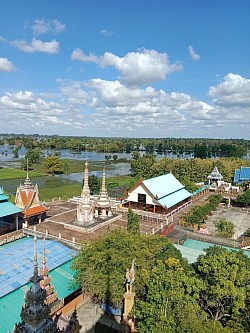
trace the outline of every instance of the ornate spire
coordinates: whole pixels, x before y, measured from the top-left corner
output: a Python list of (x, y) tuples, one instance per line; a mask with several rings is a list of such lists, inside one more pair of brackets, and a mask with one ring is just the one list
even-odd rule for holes
[(29, 178), (28, 171), (28, 156), (27, 158), (26, 173), (26, 178), (24, 182), (24, 186), (25, 188), (29, 188), (32, 187), (32, 184)]
[(102, 183), (101, 192), (105, 192), (106, 193), (107, 192), (106, 185), (106, 180), (105, 176), (106, 178), (105, 173), (105, 165), (104, 167), (102, 177)]
[(88, 163), (86, 160), (85, 164), (84, 179), (84, 185), (82, 191), (82, 195), (85, 196), (89, 196), (90, 194), (90, 192), (88, 182)]
[(34, 236), (34, 277), (33, 275), (34, 280), (36, 279), (37, 281), (38, 277), (38, 268), (37, 253), (37, 245), (36, 240), (37, 242), (37, 238), (38, 237)]

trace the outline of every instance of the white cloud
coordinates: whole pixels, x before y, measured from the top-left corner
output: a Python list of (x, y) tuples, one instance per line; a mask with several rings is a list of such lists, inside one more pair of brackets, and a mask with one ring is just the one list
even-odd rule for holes
[(237, 74), (229, 73), (224, 77), (223, 82), (222, 82), (215, 86), (210, 86), (208, 94), (212, 98), (214, 103), (221, 106), (228, 107), (232, 107), (239, 106), (243, 107), (245, 106), (250, 107), (250, 80), (243, 77)]
[[(210, 103), (198, 100), (187, 94), (179, 92), (167, 92), (163, 90), (157, 90), (150, 86), (144, 88), (122, 84), (119, 80), (109, 81), (98, 78), (88, 82), (68, 80), (57, 80), (60, 90), (56, 93), (50, 94), (49, 92), (36, 94), (31, 91), (21, 91), (13, 93), (5, 93), (0, 99), (0, 109), (4, 110), (1, 120), (9, 126), (6, 130), (10, 132), (18, 126), (19, 131), (28, 132), (38, 129), (43, 133), (55, 133), (54, 128), (57, 134), (100, 136), (164, 137), (168, 136), (179, 137), (236, 137), (249, 136), (250, 118), (249, 107), (246, 103), (246, 95), (249, 90), (249, 80), (235, 74), (228, 74), (220, 84), (210, 88), (209, 93), (214, 100)], [(217, 103), (227, 96), (232, 96), (233, 100), (231, 105)], [(239, 91), (244, 92), (241, 96), (245, 103), (234, 102)]]
[(77, 49), (71, 54), (71, 59), (75, 60), (79, 60), (83, 62), (94, 62), (100, 65), (102, 68), (110, 66), (114, 67), (121, 72), (122, 76), (120, 78), (121, 81), (127, 84), (136, 85), (141, 85), (159, 81), (166, 79), (166, 76), (173, 72), (182, 70), (182, 65), (176, 63), (174, 64), (170, 64), (167, 53), (158, 53), (157, 51), (144, 49), (139, 52), (132, 52), (128, 53), (125, 57), (119, 57), (111, 53), (107, 52), (101, 57), (97, 57), (91, 54), (87, 57), (81, 49)]
[(71, 55), (71, 59), (74, 60), (79, 60), (83, 62), (93, 62), (98, 63), (98, 57), (90, 53), (88, 56), (84, 54), (84, 53), (81, 49), (77, 48), (79, 49), (74, 50)]
[(33, 37), (31, 44), (27, 44), (27, 42), (23, 40), (15, 40), (11, 42), (11, 45), (13, 45), (17, 47), (20, 50), (24, 52), (31, 53), (38, 52), (42, 52), (51, 54), (55, 54), (59, 52), (59, 42), (58, 42), (55, 40), (53, 40), (49, 42), (44, 42), (38, 39), (34, 38)]
[(103, 29), (100, 31), (101, 35), (102, 35), (106, 37), (110, 37), (111, 36), (115, 34), (113, 33), (112, 32), (105, 29)]
[(66, 29), (66, 26), (57, 20), (56, 19), (47, 21), (42, 19), (36, 19), (38, 20), (34, 20), (34, 22), (32, 26), (33, 34), (37, 35), (49, 33), (49, 32), (58, 33)]
[(188, 49), (189, 53), (189, 54), (194, 61), (196, 61), (200, 59), (200, 55), (195, 52), (193, 48), (193, 46), (189, 45)]
[(6, 42), (6, 39), (4, 37), (0, 36), (0, 42)]
[(6, 58), (0, 58), (0, 72), (11, 72), (15, 71), (15, 68), (11, 61), (10, 61)]

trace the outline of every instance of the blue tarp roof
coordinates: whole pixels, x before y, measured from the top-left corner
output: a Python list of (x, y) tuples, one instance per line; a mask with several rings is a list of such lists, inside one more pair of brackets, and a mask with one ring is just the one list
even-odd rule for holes
[(144, 184), (153, 195), (159, 199), (177, 191), (185, 187), (170, 173), (165, 175), (164, 175), (153, 178), (143, 181)]
[(2, 217), (18, 213), (22, 211), (22, 210), (13, 204), (9, 202), (0, 202), (0, 217)]
[(168, 208), (170, 208), (182, 201), (192, 196), (187, 190), (183, 188), (183, 189), (180, 190), (175, 192), (176, 193), (171, 193), (171, 194), (164, 197), (157, 201), (162, 205), (165, 206)]

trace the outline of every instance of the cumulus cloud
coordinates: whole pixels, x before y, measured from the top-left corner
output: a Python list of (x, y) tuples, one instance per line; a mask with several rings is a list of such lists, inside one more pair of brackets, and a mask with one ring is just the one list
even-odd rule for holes
[(163, 80), (171, 73), (182, 69), (181, 65), (177, 63), (171, 64), (168, 57), (167, 53), (158, 53), (157, 51), (144, 49), (138, 52), (132, 52), (128, 53), (125, 57), (119, 57), (111, 53), (107, 52), (101, 57), (97, 57), (91, 54), (88, 56), (85, 55), (81, 49), (77, 49), (71, 54), (71, 59), (75, 60), (79, 60), (83, 62), (94, 62), (100, 65), (102, 68), (110, 66), (114, 67), (123, 74), (119, 79), (123, 82), (127, 84), (136, 85), (140, 85), (147, 84)]
[(79, 60), (83, 62), (93, 62), (97, 63), (99, 62), (98, 57), (90, 53), (89, 55), (85, 55), (83, 51), (82, 50), (78, 48), (79, 49), (74, 50), (71, 55), (71, 59), (74, 60)]
[[(249, 106), (246, 102), (246, 96), (249, 91), (249, 80), (235, 74), (228, 74), (219, 85), (210, 87), (209, 94), (212, 99), (211, 103), (202, 101), (182, 92), (167, 92), (162, 89), (158, 90), (150, 86), (142, 87), (125, 84), (117, 80), (113, 81), (103, 80), (99, 78), (88, 81), (58, 80), (59, 90), (56, 94), (44, 93), (36, 94), (30, 91), (9, 92), (0, 97), (0, 109), (4, 110), (2, 121), (9, 125), (9, 132), (18, 125), (19, 130), (27, 131), (27, 121), (30, 131), (37, 128), (44, 133), (48, 133), (50, 127), (52, 132), (55, 127), (58, 134), (97, 135), (144, 137), (153, 136), (196, 137), (242, 137), (243, 133), (249, 133), (250, 119)], [(229, 110), (229, 105), (221, 103), (225, 96), (232, 96), (234, 102), (237, 95), (237, 103), (233, 102)], [(241, 97), (245, 102), (239, 103), (237, 94), (242, 91)]]
[(0, 58), (0, 72), (11, 72), (15, 71), (15, 68), (11, 61), (10, 61), (6, 58)]
[(189, 45), (188, 50), (189, 54), (194, 61), (196, 61), (200, 59), (200, 55), (195, 52), (193, 48), (193, 46)]
[(33, 37), (31, 44), (28, 44), (26, 41), (22, 40), (15, 40), (11, 42), (11, 45), (13, 45), (17, 47), (20, 50), (24, 52), (31, 53), (38, 52), (42, 52), (51, 54), (55, 54), (59, 52), (59, 42), (58, 42), (55, 40), (53, 40), (49, 42), (44, 42), (38, 39), (34, 38)]
[(213, 102), (217, 105), (223, 106), (231, 108), (237, 106), (245, 106), (250, 107), (250, 80), (243, 77), (237, 74), (229, 73), (224, 77), (223, 82), (222, 82), (215, 86), (211, 86), (208, 92), (209, 96), (213, 99)]
[(35, 35), (45, 34), (51, 32), (56, 34), (66, 29), (66, 25), (62, 23), (55, 19), (53, 20), (49, 20), (47, 21), (43, 19), (36, 19), (38, 20), (34, 20), (33, 23), (32, 28), (34, 36)]

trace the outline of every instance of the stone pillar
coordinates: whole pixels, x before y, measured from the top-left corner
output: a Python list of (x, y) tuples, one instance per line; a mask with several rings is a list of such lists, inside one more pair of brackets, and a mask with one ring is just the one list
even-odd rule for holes
[(42, 214), (40, 214), (38, 215), (39, 223), (43, 222), (42, 221)]
[(135, 332), (135, 328), (134, 319), (132, 315), (131, 317), (131, 311), (133, 307), (134, 303), (135, 293), (131, 292), (127, 292), (123, 295), (124, 301), (124, 309), (123, 318), (122, 325), (123, 323), (123, 328), (122, 332), (125, 333), (126, 331), (126, 329), (124, 328), (128, 327), (130, 333), (134, 333)]

